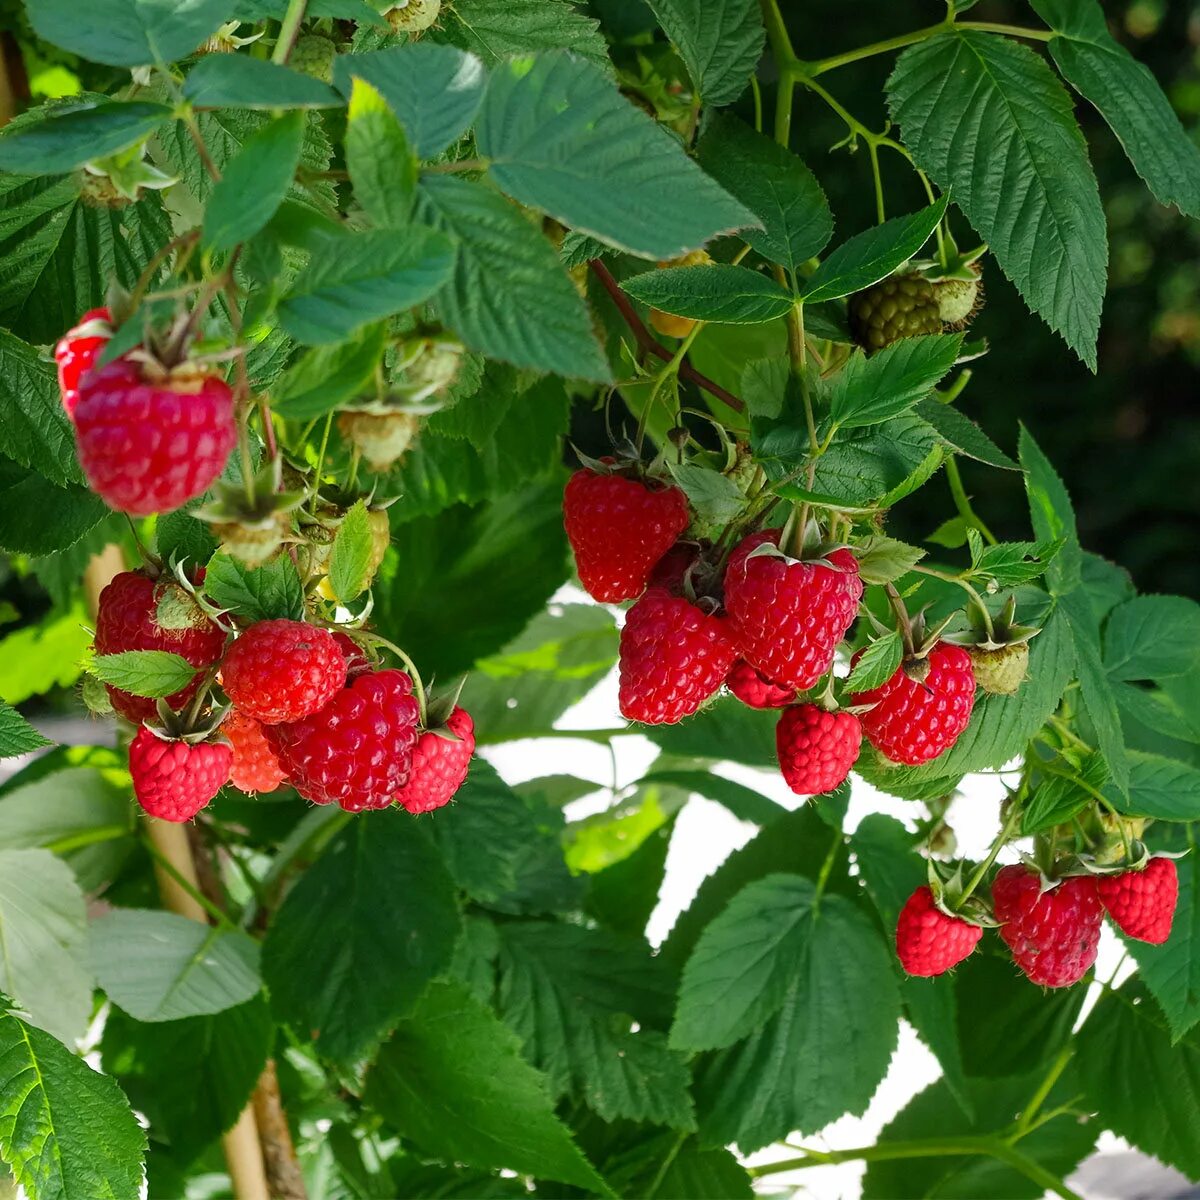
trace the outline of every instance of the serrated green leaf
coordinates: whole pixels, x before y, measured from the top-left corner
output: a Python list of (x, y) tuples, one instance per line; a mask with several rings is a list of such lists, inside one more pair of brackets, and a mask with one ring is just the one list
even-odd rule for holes
[(28, 1014), (33, 1023), (67, 1042), (84, 1034), (91, 1008), (92, 976), (83, 964), (86, 923), (86, 901), (69, 867), (45, 849), (0, 849), (0, 991), (14, 998)]
[(159, 515), (155, 524), (155, 546), (158, 554), (168, 563), (174, 558), (179, 563), (190, 563), (193, 568), (205, 564), (217, 550), (218, 544), (205, 523), (196, 519), (186, 507)]
[(855, 547), (860, 576), (865, 583), (879, 585), (894, 581), (906, 573), (927, 554), (923, 549), (883, 535), (873, 535)]
[(443, 12), (441, 38), (477, 55), (490, 67), (505, 62), (514, 55), (545, 50), (566, 49), (611, 73), (612, 67), (607, 45), (595, 19), (567, 0), (457, 0), (449, 12)]
[(1110, 614), (1104, 630), (1104, 666), (1111, 680), (1158, 680), (1185, 674), (1200, 665), (1200, 605), (1186, 597), (1145, 595), (1116, 606)]
[[(518, 201), (541, 209), (570, 227), (637, 255), (662, 259), (676, 257), (717, 235), (755, 224), (753, 215), (695, 166), (676, 141), (645, 114), (627, 102), (598, 68), (560, 52), (517, 58), (493, 69), (475, 130), (480, 151), (489, 161), (489, 173), (498, 186)], [(663, 206), (663, 195), (672, 193), (689, 197), (685, 207)], [(597, 189), (591, 181), (603, 176), (606, 186)]]
[(690, 504), (700, 520), (723, 526), (729, 523), (745, 509), (746, 497), (733, 479), (719, 472), (696, 463), (670, 464), (671, 475), (687, 496)]
[(0, 758), (9, 758), (29, 753), (33, 751), (54, 744), (31, 725), (14, 709), (4, 702), (0, 700)]
[(301, 112), (292, 112), (278, 118), (249, 137), (239, 152), (226, 166), (208, 201), (204, 215), (203, 244), (214, 250), (228, 250), (259, 232), (276, 212), (290, 188), (300, 160), (305, 128), (305, 115)]
[(943, 195), (937, 202), (919, 212), (891, 219), (849, 239), (834, 249), (807, 280), (802, 292), (806, 304), (835, 299), (863, 289), (884, 278), (917, 253), (932, 234), (946, 209), (948, 197)]
[[(982, 549), (978, 555), (973, 555), (973, 572), (992, 578), (1002, 588), (1013, 587), (1032, 581), (1044, 573), (1062, 548), (1064, 541), (1060, 539), (1049, 543), (1019, 542), (990, 545)], [(978, 531), (968, 530), (968, 537), (973, 533)]]
[(1046, 573), (1046, 582), (1052, 594), (1062, 596), (1074, 590), (1080, 582), (1082, 566), (1082, 552), (1079, 543), (1073, 506), (1061, 479), (1027, 428), (1022, 424), (1019, 439), (1019, 461), (1025, 472), (1025, 484), (1034, 532), (1040, 541), (1051, 542), (1063, 539), (1065, 543)]
[(753, 710), (730, 697), (716, 700), (693, 717), (674, 726), (652, 726), (646, 728), (646, 735), (665, 752), (680, 758), (699, 758), (709, 760), (726, 760), (754, 766), (776, 767), (775, 728), (778, 714)]
[(341, 832), (289, 893), (272, 922), (263, 947), (263, 968), (275, 1010), (314, 1042), (323, 1056), (349, 1063), (373, 1046), (402, 1015), (411, 1011), (430, 981), (448, 966), (461, 923), (453, 883), (430, 837), (404, 812), (390, 811), (362, 815)]
[(41, 623), (27, 626), (0, 639), (0, 697), (12, 704), (18, 704), (32, 696), (41, 694), (57, 686), (70, 687), (82, 673), (81, 664), (92, 641), (83, 607), (79, 605), (58, 616), (50, 616)]
[(546, 238), (501, 197), (481, 185), (446, 176), (428, 176), (420, 184), (419, 211), (424, 218), (453, 236), (459, 245), (452, 278), (433, 301), (446, 324), (472, 349), (518, 366), (551, 371), (567, 376), (606, 381), (610, 371), (597, 343), (586, 308)]
[(1027, 47), (987, 33), (956, 29), (905, 50), (888, 82), (889, 110), (917, 164), (942, 188), (953, 188), (954, 199), (1026, 301), (1095, 370), (1096, 342), (1107, 274), (1107, 234), (1097, 186), (1069, 96), (1043, 61)]
[(945, 404), (933, 396), (917, 402), (914, 412), (932, 426), (947, 445), (971, 458), (991, 466), (1009, 470), (1020, 470), (1020, 466), (999, 448), (976, 423), (951, 404)]
[(1087, 755), (1078, 775), (1090, 787), (1084, 788), (1072, 780), (1061, 776), (1050, 776), (1039, 785), (1022, 810), (1021, 833), (1025, 836), (1031, 836), (1069, 821), (1091, 803), (1095, 795), (1108, 782), (1108, 769), (1102, 757), (1094, 752)]
[(899, 668), (903, 657), (903, 643), (899, 633), (894, 631), (880, 637), (866, 648), (854, 666), (846, 682), (846, 687), (853, 691), (868, 691), (880, 686), (892, 677)]
[(1131, 750), (1128, 754), (1129, 771), (1128, 798), (1108, 793), (1113, 805), (1120, 811), (1129, 815), (1151, 817), (1168, 821), (1200, 821), (1200, 768), (1165, 756)]
[(91, 922), (88, 933), (89, 960), (101, 987), (115, 1004), (139, 1021), (158, 1022), (219, 1012), (246, 1002), (261, 989), (258, 943), (239, 931), (207, 926), (170, 912), (134, 909), (114, 909)]
[(337, 530), (332, 549), (329, 575), (335, 596), (344, 604), (356, 599), (370, 582), (373, 554), (373, 537), (364, 501), (359, 500), (349, 509)]
[(297, 340), (310, 346), (339, 342), (365, 324), (385, 318), (429, 298), (452, 276), (456, 248), (446, 236), (425, 226), (411, 225), (402, 230), (372, 231), (346, 235), (314, 254), (279, 306), (281, 324)]
[(116, 1082), (97, 1072), (54, 1037), (28, 1025), (10, 1012), (0, 1012), (0, 1157), (11, 1166), (15, 1179), (35, 1200), (74, 1200), (78, 1197), (105, 1197), (111, 1200), (136, 1200), (142, 1194), (146, 1137)]
[[(73, 545), (108, 516), (110, 510), (94, 493), (77, 486), (57, 487), (39, 474), (5, 458), (0, 458), (0, 547), (16, 552), (43, 555), (66, 549)], [(44, 520), (47, 512), (54, 513), (54, 521)]]
[(677, 768), (656, 764), (639, 782), (640, 786), (653, 785), (686, 791), (719, 803), (739, 820), (761, 825), (767, 825), (780, 818), (785, 810), (777, 802), (747, 786), (708, 770)]
[(756, 0), (647, 0), (670, 40), (675, 44), (687, 68), (696, 92), (707, 108), (731, 104), (745, 90), (763, 52), (765, 32)]
[(856, 352), (832, 380), (829, 389), (830, 417), (838, 426), (849, 428), (879, 424), (902, 414), (927, 395), (953, 366), (961, 346), (962, 335), (939, 334), (902, 339), (868, 357)]
[(711, 263), (711, 265), (671, 267), (648, 272), (623, 281), (620, 287), (637, 300), (668, 313), (700, 320), (734, 324), (753, 324), (778, 320), (793, 308), (794, 299), (790, 292), (763, 274), (738, 266)]
[(162, 698), (184, 689), (197, 674), (197, 668), (178, 654), (155, 650), (132, 650), (111, 654), (97, 656), (91, 663), (91, 672), (99, 679), (133, 695), (152, 698)]
[(388, 344), (387, 324), (379, 321), (359, 329), (346, 340), (332, 346), (317, 346), (305, 352), (283, 375), (277, 385), (276, 411), (290, 419), (307, 420), (324, 415), (369, 391)]
[(423, 42), (359, 54), (338, 56), (334, 68), (334, 83), (349, 99), (354, 77), (363, 80), (378, 91), (399, 121), (415, 154), (422, 159), (431, 159), (460, 137), (472, 122), (483, 95), (485, 76), (480, 60), (454, 48)]
[(579, 1185), (606, 1195), (612, 1194), (576, 1146), (567, 1128), (558, 1120), (543, 1075), (522, 1060), (516, 1035), (458, 984), (438, 981), (429, 987), (410, 1019), (401, 1022), (368, 1075), (365, 1100), (400, 1133), (433, 1156), (486, 1169), (503, 1169)]
[(0, 169), (19, 175), (37, 176), (65, 174), (93, 160), (115, 154), (139, 143), (173, 116), (172, 110), (164, 105), (143, 101), (113, 102), (84, 102), (78, 105), (56, 105), (35, 121), (22, 122), (20, 126), (0, 135)]
[(29, 18), (38, 36), (89, 61), (122, 68), (161, 63), (166, 64), (187, 56), (215, 32), (228, 15), (228, 0), (192, 0), (182, 7), (153, 0), (98, 0), (83, 10), (71, 0), (39, 0), (30, 7)]
[(1176, 205), (1187, 216), (1200, 217), (1200, 150), (1186, 131), (1154, 76), (1110, 35), (1102, 8), (1092, 0), (1032, 0), (1032, 6), (1061, 36), (1051, 38), (1048, 48), (1063, 77), (1094, 105), (1113, 130), (1136, 170), (1162, 205)]
[(403, 127), (388, 107), (380, 92), (361, 78), (352, 78), (345, 148), (346, 160), (356, 198), (378, 228), (402, 227), (410, 221), (415, 202), (418, 167)]
[(832, 234), (833, 220), (822, 187), (800, 158), (732, 117), (720, 114), (701, 139), (698, 150), (700, 163), (709, 174), (757, 217), (763, 228), (743, 230), (742, 237), (761, 255), (795, 273), (805, 261), (822, 251)]
[(289, 557), (283, 555), (261, 567), (251, 569), (224, 553), (213, 556), (208, 565), (204, 582), (204, 593), (213, 604), (251, 622), (281, 618), (300, 620), (304, 614), (304, 593), (296, 567)]
[(62, 406), (54, 367), (42, 360), (34, 349), (6, 331), (0, 329), (0, 451), (58, 486), (84, 482), (76, 460), (73, 430)]
[(245, 54), (230, 53), (204, 55), (189, 72), (182, 86), (183, 96), (197, 107), (261, 109), (328, 108), (342, 106), (343, 100), (334, 89), (317, 79), (282, 65)]
[(924, 482), (942, 460), (936, 436), (930, 427), (909, 413), (877, 425), (838, 431), (828, 451), (818, 459), (814, 476), (814, 491), (832, 496), (846, 506), (888, 505), (911, 489), (910, 481)]

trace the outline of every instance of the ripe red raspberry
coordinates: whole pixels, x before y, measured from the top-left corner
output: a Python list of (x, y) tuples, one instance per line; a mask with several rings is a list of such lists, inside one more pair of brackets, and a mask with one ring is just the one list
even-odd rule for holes
[(793, 792), (806, 796), (819, 795), (836, 789), (847, 777), (860, 752), (862, 732), (858, 717), (846, 712), (829, 712), (811, 703), (787, 708), (781, 715), (776, 728), (777, 756), (784, 779)]
[(235, 708), (266, 725), (297, 721), (319, 711), (346, 684), (347, 670), (345, 655), (329, 631), (307, 623), (285, 619), (275, 619), (254, 624), (239, 637), (224, 658), (221, 673), (222, 686)]
[[(196, 668), (205, 668), (219, 660), (226, 641), (226, 634), (207, 617), (180, 586), (172, 580), (164, 578), (156, 582), (140, 572), (123, 572), (114, 577), (101, 593), (98, 604), (94, 648), (97, 656), (133, 650), (159, 650), (178, 654)], [(157, 703), (152, 699), (132, 695), (109, 685), (107, 689), (114, 710), (135, 724), (155, 719)], [(166, 697), (167, 705), (176, 710), (182, 709), (193, 697), (199, 685), (198, 677), (180, 691)], [(159, 622), (160, 609), (170, 614), (168, 627)]]
[[(927, 656), (928, 674), (922, 679), (911, 677), (904, 664), (880, 687), (851, 696), (854, 705), (874, 705), (861, 718), (866, 737), (879, 752), (892, 761), (909, 765), (917, 765), (936, 758), (950, 748), (968, 725), (974, 704), (975, 686), (970, 657), (963, 648), (939, 641)], [(919, 663), (916, 668), (917, 674), (925, 668)]]
[(285, 781), (284, 772), (266, 740), (259, 722), (233, 708), (221, 725), (221, 731), (232, 744), (232, 759), (228, 781), (244, 793), (272, 792)]
[(106, 307), (91, 309), (82, 315), (77, 324), (64, 334), (55, 346), (54, 355), (57, 364), (59, 388), (63, 406), (68, 415), (72, 417), (79, 400), (79, 385), (83, 375), (89, 371), (112, 335), (111, 314)]
[(1010, 865), (1001, 869), (994, 880), (992, 891), (995, 916), (1001, 922), (1000, 935), (1009, 947), (1017, 965), (1031, 981), (1049, 987), (1070, 986), (1083, 977), (1095, 961), (1101, 927), (1102, 911), (1094, 880), (1088, 876), (1066, 877), (1043, 894), (1041, 876), (1021, 865)]
[(937, 907), (931, 888), (922, 885), (910, 897), (899, 914), (896, 930), (896, 950), (902, 966), (909, 975), (927, 977), (941, 975), (968, 957), (976, 947), (983, 933), (982, 928), (960, 918), (951, 916)]
[(628, 611), (619, 641), (620, 711), (625, 718), (648, 724), (673, 724), (695, 713), (720, 687), (736, 658), (737, 650), (725, 620), (709, 614), (683, 597), (673, 597), (663, 588), (652, 588)]
[(770, 681), (746, 661), (739, 659), (734, 665), (725, 683), (730, 692), (743, 703), (752, 708), (759, 709), (782, 708), (795, 698), (795, 689), (782, 687)]
[(1097, 877), (1097, 891), (1102, 904), (1115, 924), (1129, 937), (1155, 944), (1165, 943), (1170, 934), (1179, 891), (1178, 871), (1173, 859), (1159, 856), (1151, 858), (1144, 869)]
[(136, 516), (171, 511), (205, 492), (219, 475), (237, 439), (232, 394), (226, 383), (214, 375), (179, 376), (159, 383), (146, 379), (137, 363), (119, 360), (92, 371), (81, 381), (79, 401), (74, 414), (80, 463), (93, 489), (113, 508)]
[(162, 738), (143, 726), (130, 745), (129, 763), (135, 797), (145, 812), (154, 817), (173, 822), (189, 821), (211, 801), (229, 777), (233, 751), (225, 742), (202, 742), (194, 744)]
[(687, 501), (682, 491), (675, 487), (651, 487), (638, 480), (581, 469), (573, 474), (564, 492), (564, 523), (583, 587), (596, 601), (615, 602), (637, 598), (645, 590), (650, 572), (688, 525)]
[(408, 782), (418, 732), (419, 710), (408, 674), (391, 669), (362, 673), (336, 694), (322, 710), (295, 723), (264, 726), (264, 732), (282, 767), (299, 793), (317, 804), (337, 803), (349, 812), (387, 807), (396, 793)]
[(334, 640), (342, 651), (346, 663), (347, 673), (347, 678), (352, 678), (359, 674), (371, 669), (371, 663), (361, 645), (345, 633), (333, 630), (332, 635)]
[(452, 799), (466, 779), (475, 745), (473, 720), (461, 707), (455, 707), (446, 722), (445, 728), (456, 737), (454, 741), (433, 730), (425, 730), (418, 739), (413, 754), (411, 772), (407, 783), (393, 797), (394, 802), (414, 814), (432, 811), (445, 805)]
[(772, 556), (749, 556), (749, 549), (779, 539), (776, 530), (752, 535), (755, 544), (746, 549), (747, 538), (733, 553), (725, 577), (725, 603), (745, 659), (772, 681), (801, 690), (811, 687), (831, 668), (836, 647), (853, 622), (863, 590), (856, 559), (844, 548), (828, 554), (829, 566)]

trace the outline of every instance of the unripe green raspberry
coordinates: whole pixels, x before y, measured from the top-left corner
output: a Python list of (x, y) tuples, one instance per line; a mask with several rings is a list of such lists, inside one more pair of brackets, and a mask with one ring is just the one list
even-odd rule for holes
[(336, 56), (336, 47), (330, 39), (319, 35), (305, 35), (297, 40), (288, 59), (288, 65), (294, 69), (328, 84), (332, 83), (334, 60)]
[(990, 649), (973, 646), (967, 647), (972, 663), (973, 672), (977, 683), (984, 692), (995, 695), (1014, 695), (1027, 676), (1029, 659), (1029, 643), (1021, 642)]
[(383, 414), (361, 411), (344, 411), (338, 417), (338, 428), (347, 439), (360, 450), (369, 467), (376, 471), (384, 471), (400, 458), (411, 443), (419, 425), (419, 418), (414, 414), (403, 412)]
[(848, 318), (851, 332), (856, 342), (870, 353), (891, 345), (902, 338), (940, 333), (943, 328), (933, 287), (927, 279), (915, 274), (890, 276), (850, 297), (848, 304)]
[(441, 0), (402, 0), (386, 12), (385, 16), (394, 31), (406, 33), (420, 32), (432, 26), (437, 19), (441, 9)]

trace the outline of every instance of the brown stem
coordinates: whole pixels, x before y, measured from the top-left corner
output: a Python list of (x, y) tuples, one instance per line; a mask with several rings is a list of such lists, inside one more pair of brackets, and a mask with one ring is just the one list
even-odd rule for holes
[[(665, 361), (670, 361), (675, 355), (656, 340), (641, 320), (630, 301), (601, 260), (590, 260), (589, 266), (610, 297), (633, 334), (641, 352), (651, 354)], [(719, 399), (735, 412), (741, 413), (745, 412), (745, 404), (737, 397), (698, 371), (685, 360), (680, 366), (679, 375)]]
[(307, 1200), (307, 1192), (280, 1097), (279, 1085), (274, 1062), (268, 1061), (253, 1095), (253, 1105), (272, 1195), (275, 1200)]

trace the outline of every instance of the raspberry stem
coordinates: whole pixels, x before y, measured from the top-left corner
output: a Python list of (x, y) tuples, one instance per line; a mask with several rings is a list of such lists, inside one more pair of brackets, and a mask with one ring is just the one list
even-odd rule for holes
[(161, 853), (151, 838), (144, 836), (141, 840), (146, 851), (159, 867), (194, 901), (209, 915), (219, 928), (228, 931), (236, 931), (237, 928), (226, 914), (203, 894), (197, 887), (193, 886), (166, 856)]
[(390, 650), (403, 664), (413, 683), (414, 692), (418, 702), (421, 728), (425, 729), (427, 725), (427, 702), (425, 689), (418, 671), (410, 656), (397, 645), (377, 634), (363, 634), (364, 639)]

